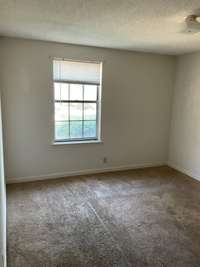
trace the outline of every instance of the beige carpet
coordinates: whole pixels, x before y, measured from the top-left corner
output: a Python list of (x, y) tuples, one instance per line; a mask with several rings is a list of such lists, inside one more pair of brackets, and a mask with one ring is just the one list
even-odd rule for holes
[(8, 267), (59, 267), (63, 266), (86, 267), (114, 266), (119, 267), (129, 266), (138, 267), (200, 267), (200, 183), (186, 176), (167, 167), (160, 167), (129, 171), (60, 179), (52, 181), (19, 184), (7, 186), (8, 200)]

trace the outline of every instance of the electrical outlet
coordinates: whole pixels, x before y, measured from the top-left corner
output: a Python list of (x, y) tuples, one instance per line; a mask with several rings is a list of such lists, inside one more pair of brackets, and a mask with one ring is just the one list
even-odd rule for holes
[(104, 157), (103, 159), (103, 163), (106, 164), (107, 162), (107, 157)]

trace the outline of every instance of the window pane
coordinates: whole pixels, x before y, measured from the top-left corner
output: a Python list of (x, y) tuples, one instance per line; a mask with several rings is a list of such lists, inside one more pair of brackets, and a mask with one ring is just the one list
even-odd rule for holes
[(83, 100), (83, 86), (79, 84), (70, 84), (70, 100)]
[(96, 103), (84, 103), (84, 120), (96, 120)]
[(97, 86), (95, 85), (84, 85), (84, 100), (96, 101), (97, 99)]
[(57, 140), (68, 139), (69, 137), (69, 122), (65, 121), (66, 122), (55, 122), (55, 139)]
[(70, 138), (82, 138), (82, 121), (70, 121)]
[(84, 137), (90, 138), (89, 137), (93, 138), (91, 137), (96, 137), (96, 121), (84, 121)]
[(69, 96), (69, 85), (65, 83), (56, 83), (58, 82), (54, 83), (55, 99), (56, 100), (68, 100)]
[(61, 87), (59, 83), (54, 83), (54, 96), (55, 100), (60, 100), (61, 94)]
[(70, 103), (70, 120), (82, 120), (83, 108), (83, 104), (81, 103)]
[(63, 121), (63, 120), (65, 121), (69, 119), (68, 116), (68, 105), (70, 104), (66, 103), (55, 103), (55, 120), (58, 121)]
[(65, 83), (62, 83), (61, 86), (61, 99), (64, 100), (68, 100), (69, 98), (69, 85)]

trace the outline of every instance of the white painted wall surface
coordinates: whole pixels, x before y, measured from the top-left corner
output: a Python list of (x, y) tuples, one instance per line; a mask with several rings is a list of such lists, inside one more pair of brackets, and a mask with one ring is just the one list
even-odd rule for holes
[[(117, 168), (133, 166), (141, 166), (150, 164), (155, 165), (166, 162), (168, 151), (168, 142), (171, 101), (174, 78), (175, 59), (173, 57), (142, 53), (68, 45), (46, 42), (7, 38), (2, 38), (2, 77), (1, 84), (3, 91), (3, 112), (5, 127), (5, 151), (6, 175), (8, 179), (16, 180), (22, 177), (30, 177), (49, 176), (88, 170), (92, 171), (115, 167)], [(53, 130), (53, 94), (52, 71), (52, 57), (63, 57), (76, 60), (103, 61), (102, 115), (102, 144), (89, 144), (52, 146)], [(108, 158), (107, 165), (102, 162), (103, 156)]]
[(178, 58), (177, 64), (176, 75), (176, 79), (174, 92), (173, 105), (171, 127), (170, 143), (169, 154), (169, 164), (174, 167), (196, 178), (200, 179), (200, 53), (194, 53), (192, 54), (184, 55)]
[(2, 126), (1, 107), (1, 98), (0, 101), (0, 267), (6, 267), (6, 195), (5, 186), (4, 167), (3, 151), (2, 132)]

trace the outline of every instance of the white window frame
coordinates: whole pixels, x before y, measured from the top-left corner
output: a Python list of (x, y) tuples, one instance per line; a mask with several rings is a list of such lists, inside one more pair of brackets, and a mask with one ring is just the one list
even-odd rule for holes
[[(99, 84), (95, 83), (82, 82), (78, 81), (79, 82), (73, 81), (69, 81), (55, 80), (54, 77), (52, 81), (53, 83), (53, 145), (77, 144), (100, 143), (102, 143), (101, 136), (101, 106), (102, 86), (102, 74), (103, 62), (101, 61), (94, 61), (78, 60), (63, 58), (56, 58), (54, 57), (52, 62), (52, 66), (54, 60), (63, 60), (76, 62), (87, 63), (95, 63), (100, 65), (100, 82)], [(97, 100), (92, 102), (97, 104), (96, 111), (96, 137), (94, 138), (74, 138), (57, 140), (55, 137), (55, 105), (56, 101), (55, 98), (55, 94), (54, 83), (56, 82), (61, 83), (89, 85), (97, 85)], [(83, 103), (88, 101), (77, 101)], [(70, 100), (66, 102), (70, 103)], [(75, 102), (77, 102), (76, 101), (72, 101)]]

